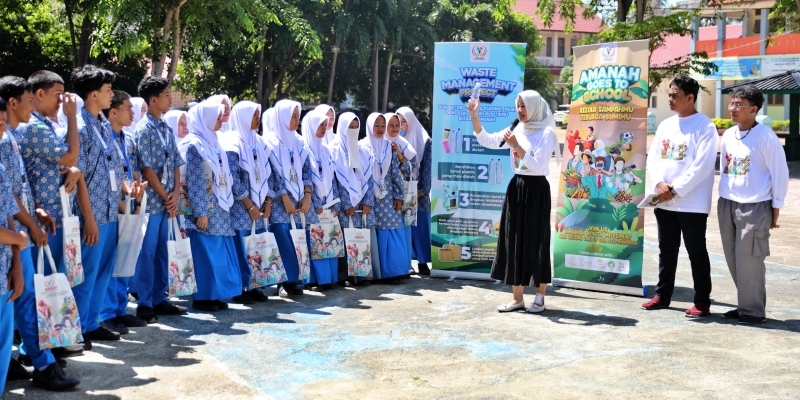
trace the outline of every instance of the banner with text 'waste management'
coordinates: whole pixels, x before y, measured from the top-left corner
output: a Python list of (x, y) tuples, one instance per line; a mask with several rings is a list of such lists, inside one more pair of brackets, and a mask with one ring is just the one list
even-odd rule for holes
[(516, 117), (515, 102), (517, 96), (523, 89), (526, 52), (526, 45), (513, 43), (462, 43), (436, 43), (435, 51), (432, 124), (433, 158), (431, 200), (432, 198), (431, 223), (433, 276), (452, 276), (466, 278), (487, 279), (495, 256), (499, 223), (507, 185), (514, 172), (510, 170), (509, 149), (493, 150), (482, 147), (475, 138), (471, 121), (466, 107), (476, 83), (480, 83), (480, 118), (485, 129), (491, 133), (506, 129)]
[(644, 212), (636, 207), (645, 195), (645, 170), (647, 147), (648, 76), (649, 49), (647, 40), (574, 47), (574, 81), (562, 161), (556, 212), (553, 265), (555, 285), (635, 295), (647, 295), (642, 288), (642, 278)]

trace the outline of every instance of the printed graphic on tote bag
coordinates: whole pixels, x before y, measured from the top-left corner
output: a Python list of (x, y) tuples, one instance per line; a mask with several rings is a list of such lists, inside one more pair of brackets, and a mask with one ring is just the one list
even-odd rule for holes
[[(345, 237), (348, 268), (348, 276), (365, 277), (373, 277), (373, 272), (372, 256), (371, 247), (371, 235), (369, 229), (345, 228), (344, 231)], [(362, 214), (363, 222), (363, 226), (366, 226), (366, 219)], [(351, 218), (349, 226), (353, 226)]]
[(273, 233), (266, 232), (255, 234), (255, 221), (252, 225), (250, 236), (244, 238), (245, 249), (246, 253), (246, 259), (251, 272), (251, 276), (249, 286), (250, 290), (266, 286), (280, 283), (288, 280), (282, 261), (276, 240)]
[(194, 277), (194, 270), (193, 261), (190, 254), (181, 254), (179, 251), (175, 260), (170, 261), (169, 270), (169, 294), (176, 297), (192, 295), (198, 291)]
[(81, 324), (76, 302), (68, 281), (65, 274), (55, 272), (49, 275), (44, 276), (44, 255), (45, 253), (53, 271), (56, 267), (48, 246), (39, 247), (39, 254), (36, 272), (34, 276), (34, 283), (36, 304), (37, 324), (39, 348), (42, 349), (61, 347), (77, 344), (83, 340), (81, 333)]
[(308, 251), (304, 249), (299, 246), (295, 246), (295, 250), (299, 265), (299, 280), (304, 280), (309, 279), (310, 275), (310, 261), (308, 255)]
[(344, 257), (343, 234), (339, 225), (315, 225), (311, 226), (309, 232), (312, 241), (311, 252), (312, 258), (316, 260), (323, 259)]

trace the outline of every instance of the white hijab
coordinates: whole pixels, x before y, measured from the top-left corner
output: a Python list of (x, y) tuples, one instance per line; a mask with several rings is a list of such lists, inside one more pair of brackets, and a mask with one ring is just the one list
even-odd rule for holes
[[(326, 130), (326, 134), (323, 140), (323, 144), (330, 147), (331, 143), (337, 140), (337, 137), (335, 136), (333, 123), (331, 124), (331, 128)], [(321, 104), (314, 109), (314, 111), (321, 111), (323, 115), (327, 117), (327, 113), (329, 110), (333, 112), (333, 119), (335, 122), (335, 110), (330, 106), (326, 104)]]
[(142, 110), (145, 103), (145, 99), (138, 97), (131, 97), (130, 101), (132, 104), (132, 110), (134, 114), (132, 124), (126, 127), (123, 127), (123, 131), (133, 134), (135, 131), (138, 124), (142, 119)]
[(414, 168), (412, 168), (412, 178), (417, 180), (419, 176), (419, 171), (422, 162), (422, 158), (424, 154), (426, 142), (430, 140), (430, 136), (426, 130), (424, 129), (411, 108), (407, 107), (402, 107), (397, 110), (397, 114), (401, 114), (408, 124), (408, 131), (405, 132), (405, 139), (409, 142), (411, 146), (419, 156), (414, 161)]
[(555, 122), (554, 117), (546, 100), (537, 92), (533, 90), (525, 90), (518, 95), (518, 98), (522, 100), (527, 112), (528, 121), (523, 121), (515, 128), (514, 133), (522, 132), (525, 136), (529, 136), (540, 130), (551, 128), (554, 137), (553, 146), (553, 150), (556, 156), (557, 163), (560, 165), (561, 161), (561, 153), (559, 143), (555, 131)]
[[(268, 143), (271, 149), (270, 157), (279, 170), (279, 174), (283, 181), (287, 190), (293, 195), (295, 200), (299, 201), (302, 197), (304, 190), (302, 175), (302, 170), (309, 153), (296, 131), (289, 129), (292, 116), (295, 109), (300, 110), (300, 102), (284, 99), (275, 104), (275, 117), (274, 122), (275, 134), (270, 137)], [(291, 172), (294, 168), (297, 181), (291, 183)]]
[(188, 113), (180, 110), (172, 110), (165, 113), (164, 119), (171, 128), (173, 133), (176, 144), (180, 144), (184, 140), (178, 136), (179, 134), (178, 127), (181, 116), (186, 116), (187, 120), (187, 127), (188, 125)]
[(272, 138), (276, 135), (275, 122), (275, 118), (276, 112), (275, 108), (270, 108), (263, 112), (262, 117), (262, 136), (265, 138)]
[[(358, 128), (351, 132), (349, 126), (353, 120), (359, 121), (357, 117), (353, 112), (346, 112), (341, 115), (338, 122), (337, 132), (340, 137), (331, 147), (331, 152), (335, 165), (336, 174), (340, 182), (347, 190), (352, 206), (358, 205), (361, 201), (368, 188), (369, 179), (372, 169), (372, 156), (369, 151), (361, 146), (355, 148), (351, 148), (349, 139), (350, 135), (355, 135), (356, 141), (358, 136)], [(350, 161), (356, 157), (349, 157), (353, 153), (358, 155), (358, 162), (353, 166)]]
[[(310, 112), (303, 118), (302, 125), (302, 136), (310, 151), (310, 161), (312, 173), (312, 180), (316, 188), (317, 194), (325, 204), (333, 200), (333, 182), (335, 166), (324, 138), (317, 137), (316, 133), (319, 127), (323, 124), (327, 124), (328, 118), (324, 111), (315, 110)], [(326, 133), (325, 137), (327, 137), (327, 128)]]
[(404, 137), (398, 133), (397, 137), (393, 137), (388, 134), (388, 125), (391, 118), (395, 118), (398, 120), (398, 124), (400, 124), (397, 114), (393, 113), (387, 113), (383, 115), (387, 125), (387, 131), (384, 136), (386, 138), (391, 142), (397, 145), (400, 150), (407, 159), (410, 160), (417, 156), (417, 152)]
[[(190, 109), (188, 116), (189, 133), (184, 139), (179, 147), (182, 157), (186, 160), (189, 147), (193, 145), (198, 151), (204, 161), (210, 168), (213, 173), (214, 181), (211, 189), (218, 200), (219, 205), (223, 210), (228, 211), (233, 203), (232, 187), (233, 179), (229, 168), (227, 155), (220, 145), (214, 128), (217, 120), (224, 111), (222, 104), (215, 104), (205, 101)], [(225, 176), (226, 184), (224, 188), (220, 187), (220, 176)]]
[(376, 198), (383, 199), (386, 194), (381, 189), (380, 183), (384, 180), (389, 171), (393, 157), (392, 154), (391, 142), (385, 136), (381, 138), (376, 137), (373, 131), (375, 123), (379, 117), (384, 118), (380, 113), (373, 113), (368, 116), (367, 123), (367, 137), (360, 142), (371, 151), (374, 157), (372, 174), (374, 181), (374, 191)]
[[(229, 108), (232, 110), (233, 104), (231, 100), (228, 95), (223, 94), (213, 95), (205, 100), (214, 104), (219, 104), (224, 106), (223, 100), (226, 100)], [(227, 122), (223, 122), (221, 129), (217, 132), (226, 132), (231, 130), (230, 120)]]
[(239, 157), (239, 167), (248, 172), (250, 191), (249, 198), (259, 207), (263, 204), (269, 192), (268, 179), (272, 173), (269, 160), (270, 151), (265, 142), (258, 136), (256, 131), (251, 129), (252, 118), (256, 113), (260, 113), (260, 105), (251, 101), (239, 101), (232, 110), (230, 121), (231, 130), (220, 136), (220, 141), (224, 150), (237, 153)]

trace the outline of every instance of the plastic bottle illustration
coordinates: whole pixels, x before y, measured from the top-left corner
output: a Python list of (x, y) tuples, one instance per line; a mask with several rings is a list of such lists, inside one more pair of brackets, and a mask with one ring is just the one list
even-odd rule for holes
[(500, 159), (498, 159), (496, 163), (496, 174), (495, 183), (498, 185), (502, 185), (503, 181), (503, 168), (502, 163)]
[(456, 139), (455, 146), (455, 153), (460, 154), (463, 152), (463, 134), (460, 128), (458, 128), (455, 134)]
[(472, 90), (470, 98), (470, 103), (476, 103), (480, 101), (480, 94), (481, 84), (477, 82)]
[(488, 184), (492, 185), (496, 184), (496, 163), (495, 159), (490, 159), (489, 165), (488, 168), (488, 173), (489, 177)]
[(444, 129), (442, 142), (441, 142), (446, 154), (449, 154), (451, 150), (450, 143), (451, 130), (450, 127), (445, 127)]

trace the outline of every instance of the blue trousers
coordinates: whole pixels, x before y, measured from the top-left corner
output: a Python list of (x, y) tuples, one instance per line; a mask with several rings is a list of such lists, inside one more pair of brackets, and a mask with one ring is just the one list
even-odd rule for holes
[(152, 307), (157, 304), (167, 300), (166, 293), (169, 285), (168, 276), (168, 261), (167, 240), (169, 220), (167, 211), (150, 215), (141, 252), (139, 256), (135, 274), (133, 278), (135, 289), (139, 297), (138, 306)]
[(112, 276), (107, 287), (105, 300), (102, 305), (99, 317), (99, 321), (105, 321), (110, 319), (127, 315), (128, 291), (128, 285), (131, 277), (116, 277)]
[(429, 263), (432, 261), (431, 254), (431, 213), (418, 211), (417, 218), (417, 226), (411, 226), (412, 238), (413, 259), (415, 259), (420, 263)]
[(77, 305), (82, 325), (82, 334), (100, 328), (98, 317), (106, 296), (106, 291), (114, 268), (117, 239), (117, 222), (112, 222), (100, 226), (98, 243), (93, 246), (81, 244), (82, 259), (84, 270), (84, 282), (72, 288)]
[[(238, 263), (238, 267), (241, 272), (242, 289), (247, 291), (250, 287), (250, 280), (252, 276), (252, 271), (247, 261), (244, 240), (245, 238), (250, 236), (250, 230), (237, 230), (236, 234), (233, 238), (236, 249), (236, 258)], [(262, 233), (266, 231), (263, 229), (257, 229), (255, 233)]]
[[(38, 324), (37, 320), (34, 278), (35, 271), (34, 262), (32, 256), (32, 248), (28, 248), (20, 253), (23, 270), (23, 276), (25, 283), (24, 291), (20, 297), (15, 300), (14, 305), (14, 312), (16, 325), (22, 339), (22, 343), (19, 347), (20, 354), (26, 354), (31, 358), (34, 368), (38, 369), (49, 365), (55, 362), (55, 358), (49, 349), (43, 350), (39, 350)], [(44, 273), (48, 274), (52, 272), (49, 268), (45, 268)]]
[(11, 360), (12, 354), (14, 319), (14, 304), (9, 304), (8, 301), (12, 294), (10, 290), (7, 294), (0, 296), (0, 360), (4, 360), (0, 364), (0, 394), (4, 391), (9, 365), (7, 360)]

